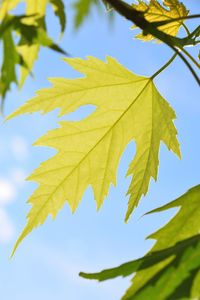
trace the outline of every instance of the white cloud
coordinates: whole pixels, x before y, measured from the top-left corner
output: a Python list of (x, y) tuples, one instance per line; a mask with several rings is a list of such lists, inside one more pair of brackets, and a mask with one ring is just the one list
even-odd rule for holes
[(12, 202), (16, 195), (16, 189), (14, 184), (9, 180), (5, 178), (0, 178), (0, 205), (5, 204)]
[[(77, 259), (79, 255), (80, 248), (74, 249), (74, 253), (76, 253), (75, 258), (69, 257), (64, 253), (57, 248), (53, 248), (49, 245), (47, 246), (40, 242), (39, 243), (34, 241), (34, 245), (31, 246), (32, 254), (42, 261), (40, 262), (46, 265), (52, 272), (55, 276), (59, 276), (61, 281), (62, 279), (64, 283), (69, 283), (73, 290), (80, 289), (80, 293), (77, 294), (77, 299), (83, 299), (80, 297), (82, 288), (90, 290), (95, 289), (93, 291), (102, 293), (102, 299), (115, 299), (126, 290), (129, 285), (130, 276), (125, 280), (117, 279), (114, 281), (108, 281), (101, 283), (101, 287), (96, 281), (86, 280), (82, 278), (78, 275), (80, 271), (91, 270), (96, 270), (96, 262), (94, 266), (93, 264), (88, 256)], [(97, 261), (99, 265), (105, 266), (106, 262)]]
[(24, 169), (18, 168), (16, 168), (12, 170), (11, 175), (11, 179), (15, 185), (20, 187), (21, 186), (24, 184), (26, 177), (26, 171), (25, 173)]
[(13, 154), (16, 159), (21, 161), (27, 158), (28, 154), (28, 148), (26, 140), (21, 136), (16, 136), (12, 139), (11, 144), (11, 149)]
[[(12, 202), (16, 198), (19, 188), (25, 183), (26, 174), (24, 170), (20, 168), (13, 168), (10, 173), (8, 177), (0, 176), (0, 242), (6, 243), (12, 240), (14, 233), (14, 225), (7, 214), (6, 209), (5, 211), (4, 206)], [(21, 136), (15, 136), (7, 143), (1, 143), (0, 148), (0, 154), (4, 157), (9, 154), (10, 150), (16, 160), (21, 161), (25, 160), (28, 155), (28, 148), (26, 140)]]
[(16, 169), (13, 169), (9, 177), (10, 178), (0, 177), (0, 243), (6, 243), (11, 241), (14, 235), (15, 227), (14, 225), (7, 214), (5, 208), (4, 210), (4, 206), (10, 203), (16, 198), (18, 190), (23, 184), (25, 180), (26, 175), (24, 170), (19, 168), (14, 168)]
[(10, 242), (13, 238), (15, 230), (14, 231), (14, 226), (12, 222), (8, 216), (4, 209), (0, 208), (0, 242), (2, 243), (6, 243)]

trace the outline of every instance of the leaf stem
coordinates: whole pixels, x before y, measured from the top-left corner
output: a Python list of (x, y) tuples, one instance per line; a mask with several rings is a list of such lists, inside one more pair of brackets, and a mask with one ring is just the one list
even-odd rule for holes
[(176, 53), (175, 53), (166, 64), (163, 65), (158, 71), (154, 73), (151, 77), (152, 80), (165, 69), (171, 64), (178, 54)]
[[(173, 18), (169, 20), (159, 21), (152, 22), (152, 24), (157, 25), (155, 26), (160, 26), (175, 22), (182, 20), (184, 20), (196, 18), (200, 18), (200, 14), (194, 14), (196, 15), (182, 16), (184, 17)], [(183, 26), (183, 23), (182, 24)]]
[[(200, 18), (200, 14), (193, 14), (195, 15), (191, 15), (177, 18), (176, 20), (187, 19)], [(174, 18), (174, 20), (175, 20), (175, 19)]]
[(189, 37), (190, 33), (190, 32), (187, 26), (183, 23), (182, 25), (186, 32)]
[(151, 23), (147, 21), (144, 17), (144, 15), (142, 12), (138, 11), (131, 6), (125, 2), (121, 0), (104, 0), (107, 1), (116, 11), (127, 19), (131, 21), (145, 32), (152, 34), (153, 36), (162, 41), (172, 49), (183, 61), (189, 69), (192, 74), (200, 87), (200, 79), (197, 75), (195, 71), (192, 67), (188, 61), (184, 56), (176, 47), (178, 47), (181, 51), (183, 47), (184, 46), (180, 43), (185, 39), (180, 39), (167, 34), (157, 29), (155, 25), (155, 23)]
[(195, 64), (198, 69), (200, 69), (200, 64), (198, 64), (198, 62), (191, 56), (189, 52), (187, 52), (183, 47), (181, 50), (187, 57), (188, 55), (188, 59), (189, 57), (191, 61)]

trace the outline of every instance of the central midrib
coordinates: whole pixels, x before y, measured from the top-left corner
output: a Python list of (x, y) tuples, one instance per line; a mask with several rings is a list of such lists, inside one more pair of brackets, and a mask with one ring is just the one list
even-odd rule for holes
[[(41, 212), (48, 202), (49, 200), (52, 196), (63, 183), (66, 179), (68, 177), (74, 172), (74, 170), (78, 168), (81, 164), (88, 156), (99, 144), (105, 137), (114, 127), (126, 113), (137, 100), (141, 95), (151, 81), (151, 79), (148, 80), (148, 81), (136, 97), (133, 101), (126, 109), (121, 115), (108, 130), (91, 149), (87, 153), (79, 162), (71, 171), (71, 172), (67, 174), (67, 175), (53, 191), (47, 199), (39, 210), (36, 217), (32, 219), (32, 221), (28, 224), (31, 225), (34, 221), (34, 220), (38, 218)], [(74, 211), (74, 209), (71, 210)], [(30, 222), (30, 219), (29, 220)]]

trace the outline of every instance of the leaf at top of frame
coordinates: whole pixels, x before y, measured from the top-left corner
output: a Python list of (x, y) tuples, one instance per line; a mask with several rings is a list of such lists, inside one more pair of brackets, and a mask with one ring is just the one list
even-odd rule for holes
[[(145, 17), (147, 21), (152, 22), (165, 21), (187, 16), (189, 12), (186, 8), (183, 3), (182, 3), (177, 0), (164, 0), (164, 1), (162, 6), (157, 0), (152, 0), (148, 3), (147, 3), (142, 0), (138, 0), (138, 4), (132, 4), (133, 8), (137, 9), (136, 10), (144, 12), (144, 17)], [(182, 24), (183, 26), (184, 19), (180, 20), (178, 20), (158, 27), (159, 29), (167, 34), (174, 36), (176, 36), (181, 26)], [(141, 32), (140, 34), (135, 37), (141, 39), (144, 41), (149, 41), (155, 39), (151, 34), (143, 35)], [(133, 26), (132, 29), (137, 28), (137, 26)]]
[(80, 26), (83, 22), (90, 12), (91, 8), (93, 4), (97, 4), (97, 1), (99, 0), (77, 0), (73, 6), (74, 7), (75, 15), (75, 28), (79, 28)]

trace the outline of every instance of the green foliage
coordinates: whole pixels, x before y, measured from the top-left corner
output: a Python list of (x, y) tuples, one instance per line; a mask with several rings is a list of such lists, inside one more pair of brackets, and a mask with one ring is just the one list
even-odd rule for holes
[(132, 280), (132, 284), (122, 299), (126, 300), (131, 299), (142, 300), (148, 299), (170, 300), (183, 298), (188, 300), (194, 298), (199, 299), (200, 291), (200, 237), (199, 233), (200, 229), (200, 212), (199, 208), (200, 202), (200, 184), (191, 189), (179, 198), (171, 202), (164, 206), (149, 212), (152, 213), (164, 211), (171, 208), (180, 207), (178, 212), (167, 225), (148, 237), (156, 240), (156, 243), (148, 254), (142, 258), (131, 262), (126, 263), (116, 268), (105, 270), (99, 273), (90, 274), (84, 273), (79, 273), (82, 277), (90, 279), (96, 279), (101, 281), (120, 276), (127, 276), (137, 272)]
[[(25, 82), (26, 78), (31, 71), (34, 63), (38, 56), (38, 52), (41, 46), (47, 47), (59, 52), (66, 54), (58, 45), (54, 43), (47, 33), (45, 22), (45, 16), (46, 6), (49, 1), (47, 0), (43, 0), (39, 2), (35, 0), (26, 0), (26, 10), (25, 15), (19, 16), (14, 16), (10, 14), (10, 10), (14, 9), (22, 0), (5, 0), (1, 2), (0, 13), (0, 39), (3, 43), (4, 55), (1, 69), (0, 86), (0, 95), (4, 101), (4, 99), (6, 94), (10, 88), (10, 83), (15, 82), (21, 88)], [(64, 6), (62, 0), (50, 0), (55, 12), (59, 19), (61, 24), (61, 32), (63, 33), (66, 21), (65, 18)], [(16, 66), (18, 63), (21, 67), (20, 72), (21, 74), (19, 84), (16, 75)], [(15, 33), (19, 38), (19, 42), (16, 42), (16, 38), (13, 37)], [(8, 57), (8, 48), (10, 52)]]
[(42, 110), (44, 114), (56, 108), (61, 108), (59, 116), (62, 116), (77, 109), (80, 105), (92, 104), (97, 107), (96, 111), (84, 120), (73, 122), (65, 121), (59, 123), (62, 127), (51, 131), (45, 136), (40, 138), (34, 145), (51, 146), (59, 151), (55, 156), (42, 164), (29, 178), (41, 184), (28, 201), (34, 205), (28, 215), (29, 220), (16, 245), (35, 227), (43, 223), (49, 214), (54, 218), (67, 200), (72, 211), (76, 209), (87, 187), (91, 185), (93, 189), (98, 210), (108, 193), (110, 184), (116, 184), (117, 169), (121, 155), (130, 141), (135, 139), (136, 145), (136, 154), (129, 168), (127, 175), (133, 175), (131, 183), (127, 194), (130, 195), (126, 221), (139, 201), (142, 195), (147, 193), (148, 187), (152, 176), (156, 181), (159, 161), (158, 157), (160, 142), (164, 142), (166, 146), (180, 157), (180, 150), (176, 136), (177, 132), (172, 121), (177, 116), (157, 90), (151, 78), (144, 77), (133, 74), (118, 63), (113, 58), (107, 57), (107, 63), (89, 56), (88, 60), (78, 59), (65, 59), (70, 65), (87, 76), (80, 79), (50, 79), (54, 87), (36, 92), (39, 96), (30, 100), (7, 118), (8, 119), (28, 112), (31, 113)]
[(56, 16), (59, 18), (61, 27), (61, 35), (63, 34), (66, 26), (66, 17), (64, 9), (64, 5), (62, 1), (63, 0), (50, 0), (50, 4), (51, 3), (54, 10)]
[[(97, 0), (77, 0), (73, 5), (75, 15), (74, 20), (74, 26), (76, 29), (80, 28), (83, 23), (91, 12), (93, 7), (96, 7), (99, 12), (102, 12), (103, 9), (102, 8), (101, 1)], [(113, 15), (111, 11), (112, 9), (111, 5), (108, 4), (106, 0), (102, 0), (102, 2), (104, 6), (104, 11), (109, 12), (108, 16), (112, 22)]]
[(86, 17), (87, 17), (90, 12), (92, 5), (92, 4), (96, 4), (98, 3), (97, 1), (99, 0), (79, 0), (74, 4), (75, 16), (75, 26), (76, 28), (80, 27), (80, 26), (83, 22)]
[[(20, 63), (20, 58), (18, 52), (16, 51), (13, 39), (11, 30), (9, 29), (10, 30), (6, 30), (2, 36), (3, 46), (3, 53), (4, 57), (3, 62), (1, 69), (0, 88), (0, 93), (4, 99), (6, 93), (10, 86), (11, 82), (13, 82), (17, 83), (17, 79), (15, 71), (15, 65), (19, 63)], [(12, 57), (12, 59), (9, 58)]]

